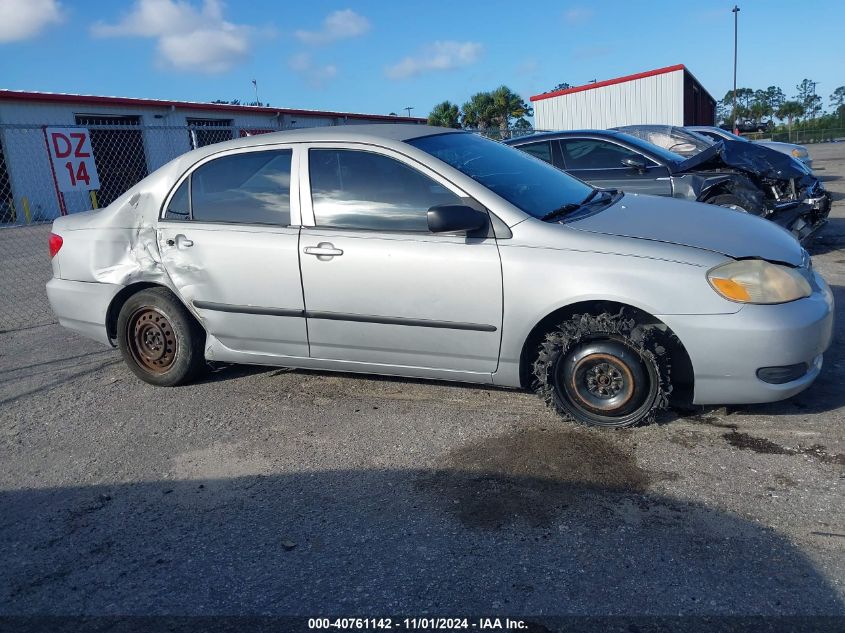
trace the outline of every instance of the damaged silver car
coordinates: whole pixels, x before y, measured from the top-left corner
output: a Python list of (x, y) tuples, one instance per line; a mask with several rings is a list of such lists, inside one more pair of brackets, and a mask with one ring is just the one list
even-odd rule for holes
[(781, 228), (754, 216), (684, 201), (596, 189), (525, 153), (466, 132), (416, 125), (360, 125), (297, 130), (238, 139), (191, 151), (156, 171), (104, 209), (56, 219), (50, 241), (53, 275), (46, 290), (60, 324), (118, 348), (136, 376), (154, 385), (177, 386), (197, 378), (209, 363), (240, 363), (405, 376), (535, 389), (558, 413), (586, 424), (619, 427), (647, 421), (671, 402), (705, 404), (771, 402), (805, 390), (819, 374), (832, 329), (832, 294), (796, 240)]

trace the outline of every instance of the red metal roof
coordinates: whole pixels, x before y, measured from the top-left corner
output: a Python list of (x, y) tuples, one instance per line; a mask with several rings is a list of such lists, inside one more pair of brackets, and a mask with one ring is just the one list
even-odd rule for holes
[(686, 70), (683, 64), (675, 65), (616, 78), (565, 89), (535, 95), (530, 97), (530, 101), (533, 102), (554, 97), (616, 84), (681, 70)]
[(341, 117), (360, 119), (405, 122), (410, 121), (420, 123), (426, 122), (425, 118), (343, 112), (269, 107), (241, 105), (219, 104), (203, 102), (175, 101), (153, 99), (86, 95), (61, 93), (21, 91), (0, 89), (0, 100), (13, 100), (35, 102), (67, 103), (108, 106), (160, 107), (213, 111), (233, 113), (237, 112), (257, 114), (278, 114)]

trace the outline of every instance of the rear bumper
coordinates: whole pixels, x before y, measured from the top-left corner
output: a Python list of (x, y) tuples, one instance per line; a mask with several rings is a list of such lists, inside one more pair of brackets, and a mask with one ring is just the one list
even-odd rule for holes
[[(820, 373), (823, 353), (830, 344), (833, 328), (833, 296), (824, 281), (816, 275), (819, 290), (806, 299), (779, 305), (746, 305), (738, 313), (717, 315), (668, 315), (660, 317), (680, 339), (690, 356), (694, 373), (694, 404), (746, 404), (772, 402), (788, 398), (806, 389)], [(808, 371), (797, 379), (779, 384), (766, 383), (757, 376), (759, 368), (788, 366), (805, 362)]]
[(61, 325), (78, 332), (88, 337), (106, 344), (110, 344), (106, 327), (106, 317), (108, 308), (113, 298), (124, 287), (120, 285), (74, 281), (52, 278), (46, 286), (49, 302)]

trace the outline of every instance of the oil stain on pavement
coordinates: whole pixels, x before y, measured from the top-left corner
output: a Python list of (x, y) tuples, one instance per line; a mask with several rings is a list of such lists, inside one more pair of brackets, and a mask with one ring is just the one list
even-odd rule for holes
[(644, 493), (656, 476), (638, 466), (632, 452), (606, 433), (576, 428), (543, 429), (529, 428), (463, 446), (448, 453), (439, 467), (417, 478), (417, 488), (437, 499), (445, 511), (459, 519), (464, 526), (472, 528), (497, 529), (511, 523), (526, 523), (534, 527), (546, 527), (561, 513), (575, 510), (584, 503), (596, 503), (597, 497), (625, 493)]

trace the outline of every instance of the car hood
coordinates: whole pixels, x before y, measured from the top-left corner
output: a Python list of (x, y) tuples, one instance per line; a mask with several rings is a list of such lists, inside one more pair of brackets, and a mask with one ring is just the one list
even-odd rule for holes
[(802, 264), (803, 249), (789, 232), (767, 220), (731, 209), (711, 205), (668, 198), (633, 194), (626, 194), (621, 200), (599, 212), (566, 223), (566, 227), (588, 232), (663, 242), (715, 252), (737, 259), (756, 257), (797, 266)]
[(713, 168), (731, 167), (761, 177), (782, 180), (793, 178), (799, 178), (807, 174), (798, 161), (797, 162), (791, 156), (767, 147), (757, 144), (725, 139), (677, 165), (676, 172), (685, 172)]

